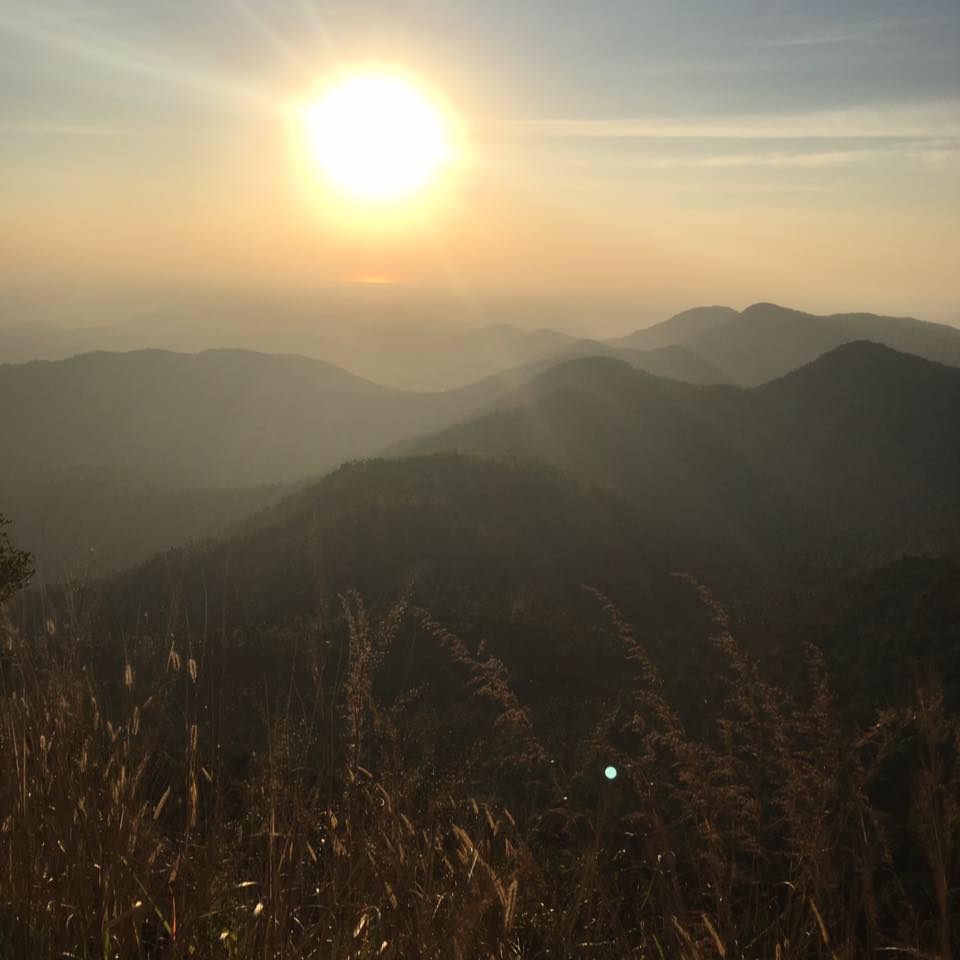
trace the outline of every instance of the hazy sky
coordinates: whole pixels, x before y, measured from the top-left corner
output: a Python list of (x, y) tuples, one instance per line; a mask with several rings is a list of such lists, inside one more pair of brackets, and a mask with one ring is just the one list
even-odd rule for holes
[[(859, 308), (939, 318), (960, 316), (960, 7), (956, 1), (618, 0), (384, 0), (150, 0), (88, 2), (0, 0), (0, 285), (48, 290), (220, 287), (240, 292), (302, 291), (359, 277), (385, 277), (470, 300), (501, 296), (594, 298), (664, 312), (701, 302), (748, 303), (766, 298), (817, 311)], [(417, 77), (456, 119), (457, 162), (405, 213), (351, 216), (319, 190), (290, 108), (333, 72), (372, 62), (393, 64)]]

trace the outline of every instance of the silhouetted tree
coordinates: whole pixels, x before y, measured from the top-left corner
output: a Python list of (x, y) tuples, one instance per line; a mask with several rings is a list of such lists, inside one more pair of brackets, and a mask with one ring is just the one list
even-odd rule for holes
[(8, 520), (0, 513), (0, 605), (16, 592), (26, 586), (33, 574), (32, 559), (28, 552), (15, 549), (10, 542), (8, 536), (3, 528), (9, 524)]

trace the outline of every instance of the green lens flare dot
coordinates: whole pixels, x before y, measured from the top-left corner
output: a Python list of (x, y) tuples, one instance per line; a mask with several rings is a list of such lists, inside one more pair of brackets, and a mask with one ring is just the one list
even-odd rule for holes
[(618, 769), (614, 766), (610, 765), (605, 768), (604, 773), (605, 777), (609, 780), (614, 780), (618, 775)]

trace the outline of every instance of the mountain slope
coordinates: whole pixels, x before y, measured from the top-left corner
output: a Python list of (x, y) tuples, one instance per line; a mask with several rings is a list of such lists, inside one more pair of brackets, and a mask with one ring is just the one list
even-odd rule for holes
[(767, 303), (759, 303), (751, 306), (735, 317), (686, 337), (679, 342), (702, 359), (718, 368), (732, 381), (746, 385), (755, 385), (778, 377), (845, 343), (866, 339), (884, 344), (896, 350), (955, 366), (960, 366), (960, 330), (944, 325), (925, 322), (909, 318), (886, 317), (863, 313), (818, 316)]
[[(208, 536), (238, 515), (244, 503), (256, 507), (272, 501), (261, 485), (290, 483), (323, 473), (345, 461), (371, 455), (477, 413), (558, 361), (547, 359), (508, 370), (462, 388), (436, 393), (413, 393), (381, 387), (324, 362), (298, 356), (216, 350), (193, 355), (153, 351), (85, 354), (63, 361), (0, 366), (0, 425), (4, 464), (0, 479), (0, 505), (16, 524), (22, 546), (33, 551), (49, 576), (80, 568), (99, 574), (145, 557), (182, 539)], [(635, 364), (674, 376), (711, 379), (711, 368), (679, 347), (660, 351), (617, 351)], [(586, 341), (577, 350), (610, 352), (611, 348)], [(537, 341), (556, 345), (556, 337), (548, 330)], [(497, 333), (509, 341), (518, 331)]]
[(763, 385), (749, 392), (758, 404), (775, 413), (777, 423), (788, 429), (790, 424), (807, 425), (802, 442), (783, 445), (781, 471), (802, 476), (827, 488), (839, 473), (858, 485), (861, 502), (892, 491), (914, 503), (924, 501), (960, 504), (956, 480), (960, 474), (960, 370), (935, 363), (870, 342), (852, 342), (781, 378)]
[(464, 598), (532, 588), (577, 602), (580, 584), (587, 581), (606, 588), (637, 589), (657, 570), (662, 575), (669, 569), (656, 538), (627, 504), (608, 494), (590, 490), (544, 466), (512, 464), (451, 455), (351, 463), (255, 517), (217, 541), (172, 551), (115, 578), (107, 590), (133, 617), (136, 609), (162, 610), (185, 584), (187, 605), (226, 609), (237, 622), (275, 623), (312, 610), (322, 599), (355, 589), (372, 601), (390, 598), (414, 577), (419, 596), (459, 607)]
[(506, 323), (464, 329), (408, 320), (399, 307), (385, 317), (358, 315), (342, 305), (340, 317), (286, 314), (274, 305), (250, 304), (239, 310), (236, 305), (223, 317), (185, 306), (173, 316), (148, 312), (119, 323), (68, 329), (37, 323), (0, 326), (0, 363), (21, 363), (37, 359), (60, 360), (91, 352), (141, 352), (147, 350), (194, 353), (226, 348), (272, 354), (290, 354), (324, 361), (383, 385), (402, 390), (443, 390), (457, 387), (494, 373), (528, 363), (575, 340), (572, 336), (545, 327), (531, 331)]
[[(533, 362), (497, 373), (471, 384), (440, 394), (451, 411), (460, 410), (478, 414), (548, 371), (570, 360), (596, 358), (608, 358), (624, 363), (636, 370), (659, 377), (695, 384), (712, 384), (724, 382), (722, 374), (713, 367), (683, 348), (671, 347), (647, 351), (616, 348), (600, 341), (580, 340)], [(451, 416), (451, 423), (457, 419)]]
[(543, 369), (562, 360), (583, 357), (610, 357), (622, 360), (636, 369), (661, 377), (697, 384), (718, 384), (730, 382), (728, 378), (717, 368), (684, 347), (674, 345), (643, 349), (634, 349), (609, 342), (584, 339), (563, 346), (551, 352), (536, 365)]
[(807, 594), (780, 599), (750, 631), (757, 650), (765, 653), (772, 663), (781, 658), (780, 671), (784, 679), (803, 671), (803, 645), (813, 637), (828, 658), (836, 692), (845, 712), (869, 724), (875, 707), (905, 706), (913, 691), (913, 685), (928, 678), (931, 667), (942, 682), (945, 700), (950, 710), (960, 708), (960, 646), (956, 624), (960, 623), (960, 555), (932, 557), (903, 556), (891, 562), (841, 578)]
[(960, 529), (960, 371), (868, 343), (852, 343), (773, 384), (750, 390), (726, 387), (697, 387), (646, 376), (613, 359), (577, 360), (553, 368), (500, 402), (500, 410), (416, 442), (409, 449), (420, 452), (449, 449), (486, 455), (542, 459), (578, 476), (604, 485), (630, 499), (647, 519), (668, 521), (692, 557), (720, 556), (751, 560), (797, 555), (870, 558), (910, 547), (932, 551), (957, 542)]
[(694, 541), (708, 530), (710, 542), (724, 540), (748, 554), (761, 550), (755, 532), (742, 527), (725, 502), (715, 499), (716, 485), (744, 499), (740, 515), (752, 504), (756, 513), (761, 505), (751, 498), (751, 490), (760, 487), (764, 464), (751, 464), (748, 452), (739, 450), (742, 438), (757, 432), (746, 422), (754, 415), (742, 392), (734, 388), (702, 388), (655, 378), (613, 358), (584, 358), (560, 364), (501, 400), (496, 411), (448, 429), (410, 445), (407, 451), (419, 453), (443, 450), (546, 461), (575, 476), (604, 486), (628, 497), (649, 522), (668, 523), (692, 554)]
[(422, 391), (446, 391), (469, 384), (479, 379), (532, 362), (574, 340), (572, 336), (546, 328), (528, 331), (508, 323), (502, 323), (467, 329), (447, 328), (395, 322), (345, 330), (340, 335), (340, 342), (325, 348), (325, 352), (309, 354), (320, 356), (375, 382), (399, 389)]
[[(194, 354), (142, 351), (125, 354), (93, 353), (62, 361), (0, 366), (0, 433), (4, 438), (8, 475), (28, 479), (37, 473), (90, 466), (124, 472), (141, 481), (172, 486), (234, 486), (293, 481), (317, 473), (470, 415), (557, 361), (545, 360), (498, 374), (463, 388), (437, 393), (414, 393), (384, 388), (322, 361), (296, 356), (221, 350)], [(628, 355), (632, 363), (674, 375), (710, 378), (709, 367), (680, 349)], [(586, 343), (578, 351), (609, 351), (607, 347)]]
[(727, 322), (737, 316), (737, 311), (731, 307), (715, 305), (690, 308), (675, 315), (664, 321), (636, 331), (624, 337), (611, 339), (606, 341), (613, 346), (631, 349), (640, 349), (649, 350), (678, 344), (696, 334)]
[(89, 465), (128, 473), (152, 483), (185, 486), (234, 486), (293, 480), (310, 473), (318, 473), (393, 440), (445, 421), (445, 408), (431, 398), (385, 389), (323, 362), (302, 357), (258, 354), (241, 351), (211, 351), (194, 355), (144, 351), (127, 354), (94, 353), (59, 362), (41, 362), (0, 367), (0, 427), (10, 472), (26, 477), (40, 471)]

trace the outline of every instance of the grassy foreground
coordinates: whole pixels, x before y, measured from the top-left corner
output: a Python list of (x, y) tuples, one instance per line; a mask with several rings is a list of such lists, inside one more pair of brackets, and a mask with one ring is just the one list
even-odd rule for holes
[[(717, 688), (725, 692), (692, 721), (669, 701), (663, 679), (645, 647), (606, 599), (596, 594), (599, 627), (620, 652), (628, 689), (595, 706), (588, 734), (571, 743), (568, 730), (539, 730), (503, 662), (437, 623), (407, 592), (391, 608), (370, 611), (355, 594), (273, 636), (278, 664), (240, 689), (231, 680), (244, 650), (215, 631), (154, 628), (104, 644), (76, 611), (28, 635), (5, 622), (0, 647), (0, 957), (486, 958), (491, 957), (849, 958), (871, 956), (952, 957), (956, 951), (960, 825), (960, 720), (945, 711), (934, 681), (919, 683), (912, 707), (880, 714), (867, 730), (849, 730), (837, 718), (822, 660), (811, 645), (803, 693), (771, 686), (732, 637), (726, 615), (705, 590), (692, 583), (711, 613)], [(399, 642), (422, 644), (441, 666), (446, 698), (438, 701), (422, 678), (398, 677), (391, 654)]]

